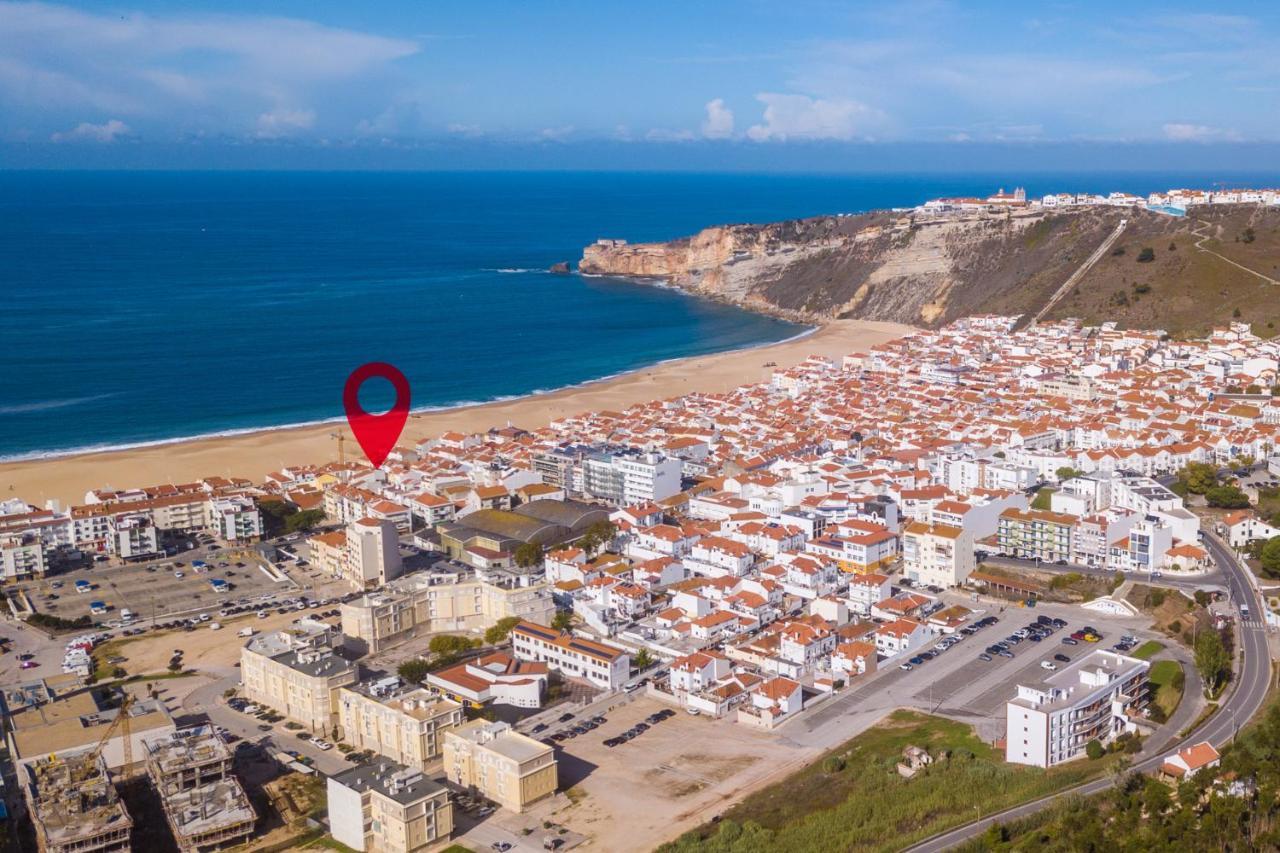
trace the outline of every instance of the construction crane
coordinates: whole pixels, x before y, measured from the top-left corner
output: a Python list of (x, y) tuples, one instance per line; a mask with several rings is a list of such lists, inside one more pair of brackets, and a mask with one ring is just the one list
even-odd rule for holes
[(330, 437), (337, 440), (338, 448), (339, 464), (345, 464), (345, 455), (344, 448), (345, 436), (339, 431), (330, 433)]
[(106, 730), (94, 749), (93, 754), (95, 758), (101, 755), (109, 741), (114, 735), (118, 729), (123, 741), (123, 764), (121, 772), (122, 776), (127, 773), (133, 762), (131, 735), (131, 726), (129, 713), (134, 701), (133, 694), (125, 693), (116, 716)]

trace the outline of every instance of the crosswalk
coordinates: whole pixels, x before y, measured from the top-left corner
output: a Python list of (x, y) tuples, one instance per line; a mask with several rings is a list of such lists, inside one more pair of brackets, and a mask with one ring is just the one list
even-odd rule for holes
[(1260, 629), (1265, 627), (1265, 623), (1260, 620), (1241, 620), (1240, 625), (1243, 627)]

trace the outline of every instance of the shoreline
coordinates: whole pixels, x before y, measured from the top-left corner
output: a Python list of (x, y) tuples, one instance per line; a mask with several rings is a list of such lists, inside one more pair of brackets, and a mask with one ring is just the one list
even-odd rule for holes
[[(761, 353), (784, 369), (814, 354), (837, 357), (906, 335), (915, 330), (899, 323), (836, 319), (778, 342), (757, 344), (720, 353), (674, 359), (569, 386), (507, 399), (415, 411), (410, 416), (403, 435), (405, 444), (449, 430), (471, 433), (512, 424), (531, 430), (542, 428), (555, 418), (599, 409), (623, 409), (634, 404), (696, 392), (723, 393), (742, 385), (764, 381), (772, 371), (750, 357)], [(78, 451), (0, 462), (0, 497), (19, 497), (40, 507), (51, 498), (66, 504), (82, 504), (85, 491), (98, 488), (124, 488), (191, 481), (208, 476), (247, 477), (257, 483), (272, 471), (288, 465), (319, 464), (337, 459), (333, 431), (348, 437), (348, 459), (360, 453), (343, 418), (297, 425), (254, 428), (227, 434), (160, 440), (127, 447)]]
[[(247, 436), (265, 433), (295, 430), (346, 423), (345, 415), (284, 424), (231, 428), (212, 432), (107, 445), (89, 445), (81, 447), (28, 452), (0, 457), (0, 471), (8, 464), (35, 463), (110, 453), (143, 450), (179, 444)], [(797, 334), (778, 341), (756, 343), (716, 353), (668, 358), (646, 365), (550, 389), (536, 389), (524, 394), (506, 395), (483, 401), (465, 401), (412, 408), (409, 413), (411, 423), (414, 416), (449, 413), (453, 411), (512, 403), (541, 396), (562, 393), (624, 378), (630, 375), (693, 359), (740, 353), (792, 343), (813, 335), (823, 326), (815, 324)]]

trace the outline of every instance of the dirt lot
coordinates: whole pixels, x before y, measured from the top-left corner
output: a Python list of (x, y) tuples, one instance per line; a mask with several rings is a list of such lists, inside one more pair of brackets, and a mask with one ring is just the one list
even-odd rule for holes
[[(182, 648), (184, 667), (197, 670), (233, 667), (239, 662), (240, 651), (247, 639), (236, 635), (242, 627), (253, 627), (258, 633), (286, 628), (303, 615), (315, 617), (321, 612), (337, 608), (335, 606), (318, 610), (290, 611), (284, 614), (271, 613), (266, 619), (259, 619), (252, 613), (218, 621), (223, 627), (216, 631), (203, 626), (193, 631), (164, 631), (110, 641), (94, 652), (104, 662), (111, 656), (125, 657), (125, 661), (119, 664), (131, 675), (165, 671), (175, 649)], [(337, 624), (337, 616), (322, 620), (330, 624)], [(104, 671), (111, 671), (109, 663)]]
[(727, 720), (691, 717), (682, 711), (629, 742), (610, 749), (601, 742), (625, 730), (648, 715), (667, 706), (651, 699), (643, 698), (608, 713), (608, 722), (593, 732), (566, 742), (567, 748), (559, 753), (561, 783), (572, 803), (559, 809), (552, 819), (588, 837), (584, 850), (633, 851), (649, 850), (715, 815), (749, 790), (776, 779), (818, 755), (819, 750), (787, 744), (785, 734), (757, 732)]

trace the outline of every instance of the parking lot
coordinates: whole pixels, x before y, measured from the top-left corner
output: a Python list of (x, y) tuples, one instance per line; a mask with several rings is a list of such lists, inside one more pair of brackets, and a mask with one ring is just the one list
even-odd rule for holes
[[(92, 567), (62, 573), (23, 585), (37, 611), (72, 619), (89, 614), (91, 602), (102, 601), (109, 610), (104, 619), (116, 619), (122, 609), (131, 609), (138, 618), (163, 620), (166, 616), (215, 609), (229, 602), (260, 598), (270, 594), (292, 594), (296, 587), (293, 580), (275, 581), (259, 567), (263, 564), (255, 553), (219, 552), (194, 552), (151, 562), (122, 565), (96, 564)], [(210, 580), (225, 579), (229, 588), (226, 593), (214, 592)], [(89, 592), (77, 592), (76, 581), (86, 581), (92, 586)], [(197, 561), (205, 562), (207, 570), (199, 571), (191, 564)]]

